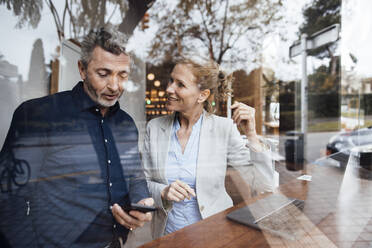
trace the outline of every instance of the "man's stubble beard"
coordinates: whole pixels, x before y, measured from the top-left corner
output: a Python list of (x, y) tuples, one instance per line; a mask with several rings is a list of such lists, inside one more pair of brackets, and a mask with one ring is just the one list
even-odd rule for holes
[(111, 103), (101, 98), (100, 97), (92, 85), (89, 79), (88, 75), (87, 74), (85, 81), (84, 79), (84, 84), (86, 85), (88, 93), (87, 91), (87, 93), (93, 101), (99, 105), (99, 106), (108, 108), (114, 106), (117, 101), (119, 100), (123, 93), (123, 91), (116, 100)]

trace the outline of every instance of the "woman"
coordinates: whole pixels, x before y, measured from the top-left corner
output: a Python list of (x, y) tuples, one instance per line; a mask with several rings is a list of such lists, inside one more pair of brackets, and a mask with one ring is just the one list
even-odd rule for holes
[[(254, 188), (260, 186), (260, 190), (272, 190), (273, 178), (273, 171), (272, 162), (267, 149), (257, 136), (255, 129), (255, 110), (245, 104), (236, 102), (231, 107), (233, 111), (232, 120), (211, 114), (212, 107), (211, 103), (213, 98), (222, 98), (227, 95), (227, 80), (232, 80), (232, 76), (226, 76), (219, 70), (219, 66), (213, 62), (199, 64), (189, 60), (184, 60), (177, 63), (171, 74), (171, 79), (166, 89), (167, 97), (166, 108), (171, 111), (175, 111), (173, 115), (153, 119), (148, 123), (144, 146), (143, 163), (150, 191), (159, 210), (153, 216), (153, 238), (157, 238), (163, 235), (177, 230), (232, 206), (232, 201), (225, 189), (225, 176), (227, 165), (247, 165), (251, 170), (251, 177)], [(249, 145), (242, 139), (235, 123), (241, 126), (248, 140)]]

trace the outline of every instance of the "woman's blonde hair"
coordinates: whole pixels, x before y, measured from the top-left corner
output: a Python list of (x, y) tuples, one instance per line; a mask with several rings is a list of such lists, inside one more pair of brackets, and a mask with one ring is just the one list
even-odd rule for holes
[[(232, 94), (232, 90), (228, 88), (229, 82), (233, 82), (234, 79), (232, 74), (227, 75), (226, 73), (221, 70), (219, 64), (212, 60), (209, 60), (203, 63), (199, 63), (192, 60), (188, 58), (184, 58), (176, 62), (176, 65), (187, 65), (191, 70), (193, 74), (196, 79), (196, 82), (200, 89), (201, 90), (209, 89), (211, 93), (208, 99), (204, 103), (204, 108), (207, 112), (211, 113), (215, 112), (219, 102), (226, 100), (227, 97)], [(215, 105), (214, 107), (212, 103), (214, 101)]]

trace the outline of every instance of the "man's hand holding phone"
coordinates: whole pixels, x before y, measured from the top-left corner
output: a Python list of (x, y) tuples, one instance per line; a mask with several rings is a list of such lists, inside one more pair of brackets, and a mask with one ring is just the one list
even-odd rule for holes
[(145, 198), (138, 202), (138, 204), (132, 204), (129, 206), (122, 207), (117, 204), (113, 204), (112, 212), (117, 222), (125, 227), (130, 230), (133, 230), (144, 225), (145, 222), (151, 221), (152, 217), (151, 211), (157, 210), (153, 206), (155, 201), (151, 198)]

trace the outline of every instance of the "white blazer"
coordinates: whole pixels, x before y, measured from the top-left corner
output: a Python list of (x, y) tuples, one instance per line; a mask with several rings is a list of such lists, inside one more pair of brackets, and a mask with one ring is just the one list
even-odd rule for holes
[[(252, 188), (260, 192), (265, 191), (272, 191), (274, 187), (274, 169), (270, 151), (256, 152), (243, 140), (236, 126), (231, 119), (217, 116), (204, 111), (200, 135), (199, 149), (196, 172), (196, 191), (197, 199), (201, 215), (203, 219), (233, 206), (232, 200), (225, 190), (225, 177), (227, 165), (238, 166), (237, 170), (249, 170), (249, 183)], [(155, 206), (160, 209), (154, 213), (152, 224), (152, 232), (153, 238), (157, 238), (163, 235), (167, 219), (167, 213), (172, 209), (172, 202), (168, 201), (162, 201), (161, 192), (168, 184), (165, 174), (165, 168), (167, 161), (170, 140), (175, 114), (150, 120), (147, 127), (142, 156), (143, 166), (147, 180), (149, 189), (155, 202)]]

